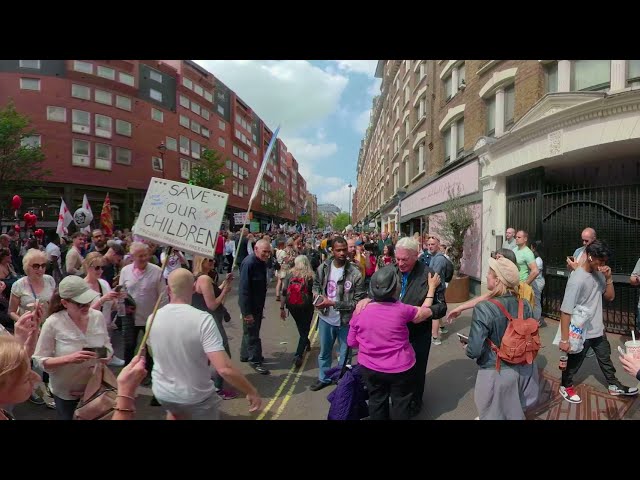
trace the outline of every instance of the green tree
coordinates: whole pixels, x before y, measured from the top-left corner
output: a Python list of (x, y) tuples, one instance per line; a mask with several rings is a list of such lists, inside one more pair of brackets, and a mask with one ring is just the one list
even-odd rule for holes
[[(18, 190), (23, 190), (27, 187), (33, 189), (52, 173), (44, 167), (45, 156), (40, 146), (33, 142), (33, 136), (38, 133), (30, 127), (31, 121), (27, 116), (21, 114), (17, 111), (13, 102), (9, 101), (6, 107), (0, 110), (0, 185), (15, 184)], [(4, 189), (7, 195), (12, 195), (19, 192), (11, 192)]]
[(298, 217), (298, 222), (299, 224), (303, 224), (309, 226), (311, 223), (311, 215), (309, 214), (303, 214)]
[(465, 237), (468, 231), (474, 225), (474, 219), (470, 208), (461, 197), (460, 187), (456, 189), (450, 188), (448, 192), (448, 199), (443, 206), (444, 218), (440, 225), (439, 232), (450, 245), (450, 257), (454, 267), (454, 277), (458, 277), (463, 255)]
[(345, 228), (349, 223), (349, 217), (348, 213), (344, 212), (340, 212), (342, 213), (337, 214), (332, 223), (333, 229), (340, 232), (344, 230)]
[(226, 175), (222, 173), (224, 164), (219, 153), (215, 150), (209, 149), (205, 149), (201, 155), (201, 163), (192, 165), (189, 182), (192, 185), (214, 190), (219, 190), (219, 187), (222, 186)]
[(326, 227), (327, 223), (325, 217), (322, 215), (321, 214), (318, 218), (317, 223), (317, 228), (319, 229), (323, 229)]
[(281, 213), (285, 210), (286, 206), (286, 196), (284, 191), (280, 189), (275, 190), (270, 190), (265, 193), (266, 200), (266, 204), (262, 206), (262, 210), (268, 214), (273, 217), (279, 217)]

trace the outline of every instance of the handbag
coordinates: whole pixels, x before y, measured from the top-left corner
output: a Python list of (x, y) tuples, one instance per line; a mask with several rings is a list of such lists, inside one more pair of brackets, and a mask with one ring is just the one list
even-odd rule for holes
[(88, 383), (83, 396), (76, 409), (74, 415), (74, 420), (110, 420), (114, 413), (117, 391), (117, 382), (116, 378), (106, 365), (99, 361), (95, 367), (92, 375)]
[[(573, 310), (571, 317), (569, 328), (569, 339), (570, 349), (568, 353), (574, 354), (582, 351), (585, 339), (584, 336), (588, 328), (590, 319), (592, 315), (589, 309), (581, 305), (576, 305)], [(555, 345), (559, 345), (561, 338), (561, 326), (559, 325), (553, 344)]]

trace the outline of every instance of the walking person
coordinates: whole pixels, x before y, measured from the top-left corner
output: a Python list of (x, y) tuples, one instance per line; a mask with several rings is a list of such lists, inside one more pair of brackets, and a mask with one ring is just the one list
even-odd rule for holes
[(286, 310), (292, 315), (299, 333), (299, 339), (293, 362), (296, 367), (301, 367), (305, 351), (311, 350), (311, 343), (308, 337), (314, 312), (313, 299), (312, 291), (315, 274), (312, 268), (308, 257), (304, 255), (300, 255), (295, 258), (294, 266), (288, 273), (283, 282), (281, 297), (280, 315), (282, 320), (286, 320), (287, 315)]
[[(611, 348), (604, 330), (603, 315), (603, 299), (611, 303), (615, 297), (611, 268), (606, 265), (611, 255), (609, 247), (603, 241), (595, 240), (585, 248), (585, 258), (569, 277), (561, 307), (560, 339), (559, 346), (560, 350), (568, 354), (567, 368), (562, 372), (560, 393), (565, 400), (571, 403), (581, 403), (581, 399), (575, 390), (573, 378), (580, 368), (589, 348), (593, 349), (601, 370), (607, 380), (609, 394), (615, 396), (623, 395), (634, 396), (638, 394), (638, 388), (624, 386), (615, 375), (616, 370), (611, 361)], [(569, 340), (571, 319), (577, 306), (583, 314), (588, 316), (585, 330), (583, 334), (584, 342), (583, 348), (578, 352), (572, 352)]]
[(227, 274), (231, 273), (235, 254), (235, 250), (236, 246), (232, 236), (227, 233), (226, 236), (226, 240), (224, 250), (227, 262)]
[(531, 244), (531, 249), (534, 254), (539, 273), (531, 285), (535, 296), (535, 303), (533, 311), (533, 316), (538, 322), (541, 327), (546, 324), (542, 318), (542, 293), (545, 287), (544, 268), (543, 260), (541, 256), (542, 242), (538, 240)]

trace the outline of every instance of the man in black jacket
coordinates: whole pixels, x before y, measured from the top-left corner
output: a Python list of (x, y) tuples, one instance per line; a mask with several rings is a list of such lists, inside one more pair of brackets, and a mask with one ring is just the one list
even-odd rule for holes
[(239, 247), (238, 252), (237, 264), (239, 269), (243, 262), (246, 257), (249, 256), (248, 247), (248, 238), (249, 230), (245, 228), (245, 229), (241, 230), (240, 235), (241, 233), (240, 243)]
[[(400, 299), (402, 303), (419, 307), (424, 303), (428, 290), (427, 278), (429, 273), (434, 274), (435, 272), (418, 260), (420, 249), (418, 241), (410, 237), (404, 237), (397, 242), (395, 249), (395, 255), (401, 287)], [(410, 342), (416, 354), (416, 362), (414, 367), (416, 375), (415, 382), (415, 388), (410, 409), (411, 416), (416, 416), (422, 408), (426, 372), (431, 343), (431, 337), (432, 321), (427, 320), (418, 324), (408, 323)], [(445, 288), (443, 279), (436, 290), (431, 308), (433, 315), (431, 320), (445, 317), (447, 307), (444, 295)], [(360, 303), (355, 313), (359, 312), (360, 308), (371, 300), (367, 299)]]
[(247, 256), (240, 266), (239, 305), (243, 320), (243, 336), (241, 345), (240, 358), (242, 362), (251, 362), (252, 367), (260, 374), (267, 375), (271, 372), (262, 365), (263, 361), (261, 340), (259, 336), (266, 296), (267, 287), (266, 262), (271, 252), (271, 246), (267, 240), (261, 240), (256, 243), (253, 255)]

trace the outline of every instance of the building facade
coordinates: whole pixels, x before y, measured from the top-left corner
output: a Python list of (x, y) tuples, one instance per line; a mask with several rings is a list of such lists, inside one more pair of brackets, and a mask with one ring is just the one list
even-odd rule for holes
[[(220, 190), (230, 194), (224, 221), (228, 228), (236, 227), (232, 214), (245, 211), (272, 132), (253, 110), (228, 87), (212, 74), (193, 62), (184, 60), (1, 60), (0, 64), (0, 97), (4, 105), (11, 99), (19, 112), (28, 116), (37, 135), (25, 141), (41, 146), (46, 158), (45, 165), (52, 173), (44, 185), (45, 194), (30, 196), (30, 192), (20, 192), (24, 200), (22, 209), (33, 208), (40, 218), (38, 225), (46, 228), (56, 227), (60, 196), (72, 210), (81, 206), (82, 196), (86, 193), (96, 217), (106, 193), (110, 193), (115, 226), (130, 228), (142, 203), (149, 180), (154, 176), (188, 183), (191, 169), (200, 164), (205, 148), (220, 153), (226, 180)], [(272, 220), (262, 209), (268, 189), (285, 190), (287, 204), (297, 205), (307, 196), (306, 184), (297, 169), (297, 162), (278, 138), (253, 208), (253, 221), (265, 226)], [(288, 207), (277, 221), (295, 221), (297, 213)]]
[[(530, 241), (542, 240), (547, 285), (542, 308), (547, 315), (557, 316), (568, 274), (565, 260), (580, 244), (580, 231), (589, 225), (614, 248), (615, 256), (611, 259), (617, 299), (606, 307), (605, 322), (609, 331), (625, 333), (636, 324), (635, 311), (639, 292), (627, 283), (638, 256), (637, 239), (640, 235), (640, 95), (640, 61), (634, 60), (461, 60), (397, 61), (379, 61), (377, 74), (382, 77), (381, 95), (374, 100), (370, 125), (358, 156), (357, 221), (372, 222), (383, 230), (438, 232), (443, 204), (451, 191), (468, 201), (476, 221), (465, 244), (462, 271), (474, 279), (477, 292), (486, 275), (490, 253), (501, 245), (506, 227), (528, 230)], [(410, 106), (419, 105), (424, 87), (426, 118), (416, 117)], [(424, 84), (417, 83), (422, 64), (425, 74)], [(412, 146), (425, 143), (424, 155)]]

